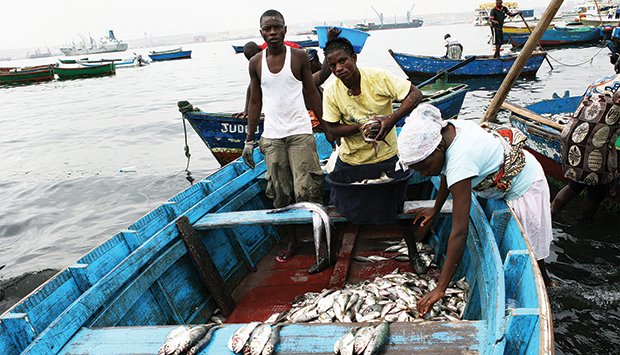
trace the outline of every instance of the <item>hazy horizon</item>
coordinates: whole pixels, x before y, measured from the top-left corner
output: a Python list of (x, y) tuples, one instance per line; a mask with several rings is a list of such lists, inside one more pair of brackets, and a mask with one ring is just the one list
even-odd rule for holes
[[(216, 11), (211, 3), (197, 0), (187, 0), (176, 7), (160, 0), (140, 0), (130, 1), (110, 0), (104, 3), (87, 3), (75, 0), (60, 0), (53, 3), (53, 9), (47, 1), (35, 0), (30, 2), (26, 21), (20, 16), (6, 16), (0, 24), (0, 30), (4, 35), (0, 37), (0, 51), (13, 49), (54, 47), (64, 43), (79, 42), (81, 36), (91, 36), (96, 39), (107, 35), (109, 29), (114, 30), (116, 37), (123, 40), (187, 34), (215, 32), (239, 32), (255, 28), (258, 36), (258, 23), (260, 15), (265, 11), (272, 8), (282, 12), (288, 25), (292, 27), (296, 24), (318, 22), (331, 24), (354, 19), (364, 19), (370, 22), (379, 22), (379, 18), (372, 8), (383, 14), (385, 22), (393, 22), (395, 16), (402, 20), (415, 3), (412, 13), (412, 17), (436, 14), (462, 12), (471, 12), (472, 20), (476, 7), (486, 1), (470, 0), (437, 2), (429, 0), (407, 1), (392, 1), (348, 0), (337, 2), (322, 0), (316, 0), (303, 7), (298, 3), (280, 0), (262, 1), (247, 1), (233, 0), (218, 4)], [(546, 7), (549, 1), (524, 0), (519, 2), (520, 8)], [(11, 10), (11, 6), (5, 4), (3, 8)]]

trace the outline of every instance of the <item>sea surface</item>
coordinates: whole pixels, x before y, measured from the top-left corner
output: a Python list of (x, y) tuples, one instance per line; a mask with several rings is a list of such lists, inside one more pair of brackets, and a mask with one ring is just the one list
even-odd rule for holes
[[(248, 81), (247, 60), (241, 55), (235, 55), (231, 44), (243, 45), (243, 40), (183, 45), (184, 49), (193, 49), (192, 59), (157, 63), (140, 68), (118, 69), (116, 76), (53, 82), (0, 89), (0, 313), (42, 282), (189, 185), (185, 172), (184, 129), (176, 103), (183, 99), (206, 111), (238, 112), (242, 110)], [(573, 211), (559, 215), (554, 225), (555, 237), (548, 269), (559, 285), (549, 291), (554, 319), (557, 353), (606, 353), (620, 350), (620, 241), (617, 215), (601, 214), (590, 226), (577, 223)], [(464, 45), (464, 54), (492, 54), (488, 28), (459, 24), (372, 32), (358, 60), (358, 65), (384, 68), (400, 76), (405, 76), (388, 53), (388, 49), (412, 54), (441, 55), (445, 53), (443, 37), (448, 32)], [(581, 94), (590, 82), (613, 73), (607, 49), (594, 46), (551, 50), (553, 70), (544, 62), (535, 79), (518, 81), (508, 96), (508, 101), (524, 105), (570, 90), (573, 95)], [(501, 80), (467, 81), (472, 90), (467, 94), (460, 118), (479, 120)], [(194, 179), (202, 178), (220, 166), (189, 126), (187, 136), (191, 154), (190, 170)], [(95, 58), (128, 57), (134, 52), (147, 56), (149, 50), (166, 48), (133, 48), (126, 52), (91, 56)], [(52, 63), (53, 58), (0, 62), (0, 67)], [(286, 36), (289, 40), (303, 39), (307, 36)], [(502, 114), (499, 119), (506, 121), (508, 115)]]

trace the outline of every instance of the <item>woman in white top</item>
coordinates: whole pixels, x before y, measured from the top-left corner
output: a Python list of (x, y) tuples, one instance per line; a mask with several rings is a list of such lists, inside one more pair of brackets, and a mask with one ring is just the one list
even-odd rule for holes
[(552, 283), (544, 268), (544, 258), (548, 256), (552, 237), (549, 188), (541, 166), (532, 155), (524, 151), (517, 143), (518, 135), (513, 136), (513, 144), (500, 136), (486, 131), (473, 122), (462, 120), (442, 121), (440, 111), (431, 105), (421, 105), (408, 118), (398, 138), (398, 147), (402, 163), (426, 176), (441, 176), (441, 184), (434, 207), (416, 210), (414, 223), (420, 222), (422, 227), (433, 221), (451, 192), (453, 200), (452, 227), (447, 248), (446, 259), (436, 288), (422, 297), (417, 304), (418, 311), (423, 314), (430, 310), (433, 304), (442, 297), (455, 272), (463, 254), (467, 234), (472, 191), (482, 198), (504, 198), (524, 227), (546, 284)]

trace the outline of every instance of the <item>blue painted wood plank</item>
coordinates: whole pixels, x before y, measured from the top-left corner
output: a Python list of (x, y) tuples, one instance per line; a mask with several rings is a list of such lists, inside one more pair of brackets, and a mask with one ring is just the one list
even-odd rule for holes
[(188, 321), (195, 309), (211, 298), (208, 291), (204, 286), (196, 271), (188, 255), (184, 255), (161, 276), (161, 282), (164, 286), (164, 291), (170, 299), (170, 303), (178, 310), (180, 317), (184, 320), (180, 324)]
[(175, 213), (169, 205), (161, 205), (141, 218), (136, 222), (128, 227), (129, 230), (135, 230), (139, 235), (141, 240), (146, 240), (152, 236), (176, 218)]
[(500, 246), (502, 245), (506, 230), (509, 222), (512, 217), (512, 215), (509, 209), (505, 207), (505, 209), (494, 210), (491, 215), (490, 223), (495, 239), (497, 245)]
[(31, 321), (26, 313), (7, 313), (2, 316), (1, 320), (14, 346), (20, 352), (37, 336), (37, 332)]
[(18, 354), (18, 350), (14, 344), (12, 339), (3, 323), (0, 318), (0, 354), (8, 354), (6, 355)]
[(504, 266), (506, 282), (506, 298), (514, 299), (517, 303), (517, 307), (522, 308), (537, 308), (539, 304), (532, 264), (529, 252), (526, 250), (510, 250), (507, 255)]
[(511, 311), (507, 318), (506, 335), (506, 354), (525, 354), (528, 348), (529, 343), (539, 318), (538, 309), (526, 308), (519, 308), (511, 310)]
[(182, 241), (179, 240), (170, 247), (164, 251), (162, 255), (149, 264), (147, 268), (134, 277), (130, 284), (123, 288), (122, 292), (112, 299), (107, 302), (104, 309), (98, 314), (91, 324), (92, 327), (114, 326), (118, 324), (128, 310), (132, 308), (136, 302), (153, 284), (164, 272), (180, 258), (188, 252)]
[(92, 282), (91, 282), (87, 273), (88, 264), (79, 264), (77, 263), (69, 267), (69, 271), (70, 271), (78, 287), (81, 292), (85, 292), (89, 288), (92, 286)]
[(125, 237), (121, 234), (117, 234), (109, 240), (104, 243), (79, 260), (79, 263), (86, 264), (87, 268), (85, 274), (88, 278), (89, 282), (93, 284), (115, 267), (132, 252), (125, 240)]
[(172, 207), (176, 215), (179, 215), (188, 209), (193, 206), (208, 195), (209, 191), (205, 184), (197, 183), (179, 193), (170, 199), (168, 200), (175, 203)]
[[(408, 323), (393, 323), (390, 327), (390, 339), (385, 354), (398, 354), (419, 352), (450, 353), (475, 353), (483, 351), (479, 339), (484, 338), (486, 329), (483, 321), (471, 322), (446, 323), (442, 322)], [(103, 354), (134, 354), (138, 353), (151, 354), (157, 353), (168, 333), (176, 327), (133, 327), (81, 329), (77, 335), (62, 349), (61, 354), (88, 353), (92, 355)], [(281, 328), (281, 340), (276, 349), (277, 354), (326, 354), (333, 353), (333, 347), (338, 338), (355, 325), (354, 324), (293, 324)], [(227, 348), (227, 343), (232, 334), (243, 324), (229, 324), (216, 331), (210, 343), (200, 354), (233, 354)]]

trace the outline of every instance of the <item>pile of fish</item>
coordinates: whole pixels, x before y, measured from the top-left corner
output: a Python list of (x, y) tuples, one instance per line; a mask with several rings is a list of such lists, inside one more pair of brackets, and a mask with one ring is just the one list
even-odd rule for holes
[[(393, 259), (399, 261), (405, 262), (409, 261), (409, 252), (408, 247), (404, 239), (396, 242), (390, 241), (384, 241), (383, 243), (390, 245), (383, 251), (389, 253), (396, 252), (397, 254), (391, 257), (386, 257), (379, 255), (362, 256), (358, 255), (353, 257), (354, 260), (360, 262), (373, 262), (384, 261)], [(417, 242), (416, 246), (420, 257), (427, 267), (430, 266), (434, 266), (433, 259), (433, 250), (430, 245), (419, 242)]]
[(564, 125), (568, 124), (573, 118), (573, 114), (574, 113), (570, 112), (569, 113), (549, 114), (542, 114), (540, 115), (555, 122)]
[(184, 325), (176, 328), (171, 331), (166, 338), (164, 344), (159, 350), (158, 355), (196, 354), (209, 343), (215, 331), (223, 326), (217, 323), (208, 323), (210, 324), (196, 325)]
[(255, 322), (251, 322), (239, 328), (229, 340), (228, 345), (229, 350), (235, 353), (239, 353), (255, 355), (269, 355), (273, 354), (276, 346), (279, 341), (279, 334), (280, 328), (285, 324), (278, 324), (274, 325), (266, 323)]
[(300, 209), (312, 211), (313, 235), (316, 257), (317, 267), (320, 261), (320, 244), (323, 234), (325, 235), (328, 256), (331, 255), (331, 230), (332, 224), (329, 215), (323, 206), (320, 204), (308, 202), (301, 202), (272, 210), (267, 213), (278, 213), (290, 210), (298, 210)]
[(436, 287), (437, 282), (433, 277), (426, 275), (419, 275), (409, 272), (400, 272), (397, 268), (392, 273), (356, 284), (347, 284), (342, 290), (326, 289), (319, 293), (309, 292), (299, 297), (285, 314), (280, 314), (279, 317), (287, 322), (296, 323), (310, 322), (315, 323), (350, 322), (377, 322), (381, 321), (394, 322), (414, 322), (427, 320), (440, 321), (456, 321), (461, 319), (467, 300), (468, 284), (462, 279), (452, 284), (446, 291), (444, 297), (436, 302), (424, 318), (421, 318), (416, 308), (417, 300), (425, 294)]
[(390, 182), (394, 180), (394, 178), (388, 177), (386, 173), (382, 171), (379, 177), (374, 179), (364, 179), (360, 181), (356, 181), (351, 183), (351, 185), (362, 185), (381, 184)]

